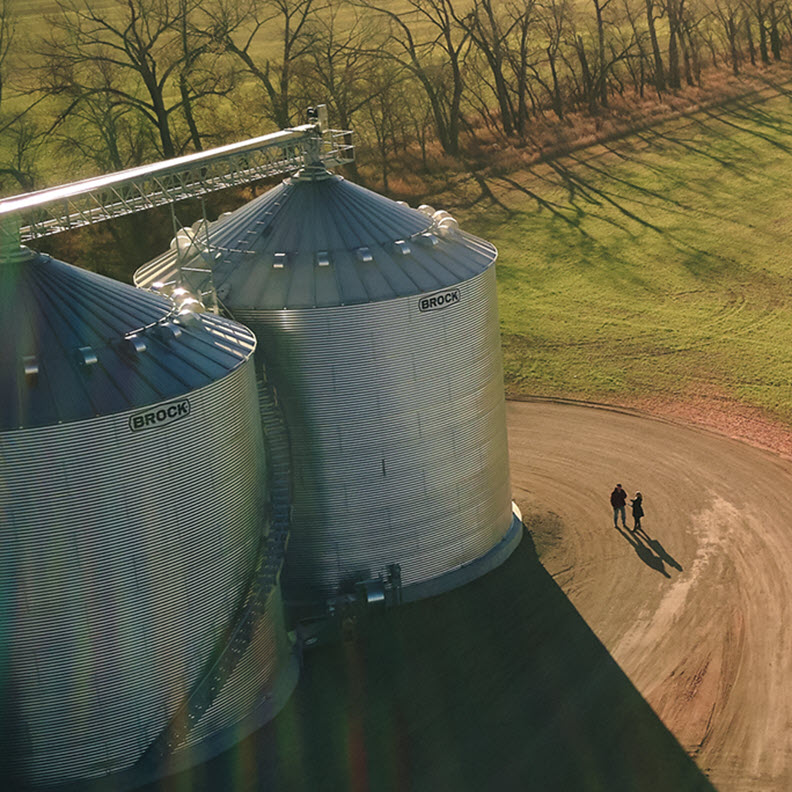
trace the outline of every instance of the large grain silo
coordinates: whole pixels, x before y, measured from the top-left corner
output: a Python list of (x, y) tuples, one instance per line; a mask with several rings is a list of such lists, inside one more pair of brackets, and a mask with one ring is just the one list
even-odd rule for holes
[[(284, 577), (284, 594), (301, 612), (320, 607), (364, 581), (400, 579), (404, 601), (442, 592), (480, 575), (502, 562), (519, 542), (522, 523), (512, 515), (493, 245), (461, 231), (448, 213), (410, 209), (318, 167), (310, 167), (210, 226), (207, 238), (193, 237), (193, 247), (204, 248), (200, 260), (211, 268), (218, 300), (224, 310), (257, 333), (259, 354), (286, 418), (292, 454), (292, 525)], [(190, 282), (191, 262), (174, 250), (139, 269), (134, 280), (143, 288), (173, 288)]]
[(273, 715), (294, 687), (296, 675), (291, 646), (283, 625), (278, 577), (280, 537), (268, 530), (266, 469), (253, 360), (255, 336), (237, 323), (209, 314), (177, 313), (171, 300), (141, 291), (19, 247), (0, 258), (0, 510), (2, 633), (3, 773), (40, 785), (128, 771), (144, 776), (164, 766), (177, 767), (215, 752)]

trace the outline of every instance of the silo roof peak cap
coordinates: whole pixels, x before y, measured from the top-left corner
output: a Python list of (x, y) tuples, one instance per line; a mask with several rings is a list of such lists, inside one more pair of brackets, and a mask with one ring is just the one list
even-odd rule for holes
[(336, 175), (328, 170), (322, 162), (313, 162), (303, 167), (291, 177), (291, 181), (320, 181), (332, 178)]

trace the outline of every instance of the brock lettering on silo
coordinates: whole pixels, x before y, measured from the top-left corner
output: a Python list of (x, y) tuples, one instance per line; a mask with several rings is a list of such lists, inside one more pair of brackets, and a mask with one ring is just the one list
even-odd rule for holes
[(461, 300), (459, 289), (451, 289), (428, 296), (422, 297), (419, 302), (419, 311), (424, 312), (441, 309), (460, 302)]
[(129, 418), (129, 429), (134, 432), (149, 428), (164, 426), (190, 414), (190, 401), (186, 398), (181, 400), (160, 406), (135, 414)]

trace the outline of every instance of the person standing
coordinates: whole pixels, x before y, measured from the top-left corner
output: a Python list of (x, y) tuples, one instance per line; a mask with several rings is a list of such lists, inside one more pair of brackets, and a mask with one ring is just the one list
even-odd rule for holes
[(627, 529), (626, 520), (626, 506), (627, 494), (621, 484), (617, 484), (610, 497), (611, 504), (613, 508), (614, 520), (614, 526), (618, 528), (618, 518), (621, 514), (622, 526)]
[(640, 491), (636, 491), (635, 498), (631, 500), (632, 513), (634, 521), (634, 525), (633, 532), (634, 532), (641, 528), (641, 519), (644, 515), (644, 511), (642, 505), (642, 495)]

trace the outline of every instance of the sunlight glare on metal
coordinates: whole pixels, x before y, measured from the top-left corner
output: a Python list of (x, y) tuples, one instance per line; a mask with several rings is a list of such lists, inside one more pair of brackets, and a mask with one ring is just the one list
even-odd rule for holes
[(322, 130), (320, 125), (311, 123), (172, 159), (9, 198), (0, 202), (0, 221), (8, 218), (20, 227), (20, 241), (26, 241), (191, 198), (268, 177), (293, 172), (313, 163), (317, 157), (328, 166), (352, 162), (354, 148), (348, 131)]

